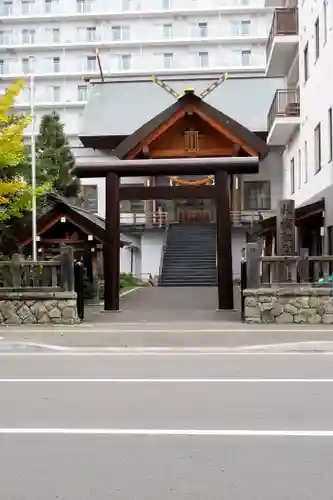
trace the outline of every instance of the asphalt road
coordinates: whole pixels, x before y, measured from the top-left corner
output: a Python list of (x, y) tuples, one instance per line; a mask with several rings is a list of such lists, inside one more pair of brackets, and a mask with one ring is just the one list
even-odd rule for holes
[(242, 354), (200, 353), (164, 354), (160, 353), (96, 354), (0, 354), (0, 474), (1, 496), (4, 500), (105, 500), (110, 498), (120, 500), (222, 500), (326, 500), (331, 497), (333, 458), (333, 354)]

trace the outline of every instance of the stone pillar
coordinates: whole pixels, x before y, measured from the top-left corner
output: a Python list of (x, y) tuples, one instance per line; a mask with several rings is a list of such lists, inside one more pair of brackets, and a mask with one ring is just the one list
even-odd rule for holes
[(290, 255), (295, 255), (295, 209), (294, 200), (281, 200), (279, 203), (276, 224), (277, 250), (277, 255), (281, 256)]

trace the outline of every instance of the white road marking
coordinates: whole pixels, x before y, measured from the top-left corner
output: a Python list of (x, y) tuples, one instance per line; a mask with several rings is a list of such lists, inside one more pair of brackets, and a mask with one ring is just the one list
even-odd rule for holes
[(7, 378), (5, 379), (0, 379), (0, 384), (5, 383), (105, 383), (146, 384), (144, 383), (158, 384), (162, 383), (195, 384), (201, 383), (222, 384), (237, 383), (241, 384), (248, 383), (287, 383), (333, 383), (333, 378), (293, 378), (289, 379), (285, 378), (216, 378), (101, 378), (52, 378), (28, 378), (24, 379), (18, 378)]
[(318, 353), (306, 351), (302, 352), (248, 352), (242, 351), (238, 352), (234, 352), (218, 350), (207, 351), (204, 349), (188, 350), (190, 349), (171, 349), (165, 350), (157, 348), (145, 349), (147, 348), (140, 348), (135, 350), (131, 349), (123, 348), (106, 349), (102, 351), (97, 348), (76, 348), (65, 348), (58, 351), (50, 352), (0, 352), (0, 357), (15, 356), (33, 356), (37, 357), (54, 356), (58, 357), (63, 356), (83, 357), (116, 356), (172, 356), (246, 356), (265, 356), (263, 357), (272, 356), (313, 356), (317, 354), (321, 356), (329, 356), (333, 355), (333, 351), (327, 351)]
[(322, 438), (333, 438), (333, 430), (260, 430), (208, 429), (153, 429), (99, 428), (0, 428), (0, 435), (82, 435), (93, 436), (170, 436), (225, 437), (283, 437)]

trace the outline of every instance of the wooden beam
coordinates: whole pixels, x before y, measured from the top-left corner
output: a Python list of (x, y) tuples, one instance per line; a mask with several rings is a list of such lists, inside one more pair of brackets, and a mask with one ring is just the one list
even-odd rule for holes
[(256, 151), (242, 140), (234, 135), (231, 131), (226, 128), (222, 126), (214, 120), (209, 117), (204, 113), (196, 109), (196, 113), (205, 121), (211, 125), (214, 129), (218, 131), (223, 135), (233, 142), (237, 144), (246, 151), (249, 155), (253, 156), (257, 156), (258, 152)]
[(160, 199), (164, 200), (183, 199), (212, 199), (215, 194), (215, 185), (204, 185), (202, 186), (132, 186), (120, 187), (120, 192), (119, 196), (120, 200), (156, 200)]
[(197, 174), (204, 175), (210, 175), (222, 170), (232, 174), (243, 174), (259, 173), (259, 161), (257, 157), (223, 157), (221, 158), (190, 158), (154, 159), (132, 160), (115, 160), (110, 158), (109, 164), (105, 165), (89, 164), (78, 166), (74, 169), (74, 173), (79, 177), (85, 178), (94, 177), (105, 177), (108, 172), (113, 172), (123, 177), (149, 176), (164, 175), (193, 175)]
[(216, 218), (217, 240), (217, 270), (218, 292), (218, 309), (223, 310), (230, 310), (234, 308), (233, 293), (232, 251), (231, 228), (228, 175), (225, 171), (221, 171), (216, 174), (215, 181), (215, 186)]
[(175, 112), (173, 116), (162, 125), (149, 135), (127, 155), (127, 159), (132, 159), (136, 158), (143, 149), (150, 145), (151, 141), (152, 142), (162, 135), (173, 125), (180, 119), (185, 116), (186, 112), (186, 108), (183, 108)]
[(179, 149), (180, 150), (170, 149), (161, 149), (151, 150), (150, 155), (151, 158), (182, 158), (205, 157), (230, 157), (235, 156), (233, 149), (229, 148), (210, 148), (208, 149), (201, 149), (198, 151), (191, 152)]
[(119, 306), (120, 269), (120, 216), (119, 189), (120, 181), (119, 176), (115, 173), (109, 172), (106, 177), (106, 225), (104, 249), (104, 309), (107, 311), (119, 311)]

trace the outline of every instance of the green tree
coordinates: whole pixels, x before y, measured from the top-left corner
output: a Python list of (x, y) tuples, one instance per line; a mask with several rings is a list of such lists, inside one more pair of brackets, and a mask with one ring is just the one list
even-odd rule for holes
[(64, 127), (60, 120), (58, 113), (54, 111), (50, 114), (44, 115), (41, 121), (39, 133), (36, 139), (36, 165), (37, 179), (41, 182), (51, 181), (53, 190), (61, 194), (66, 197), (76, 197), (80, 190), (80, 180), (73, 175), (72, 171), (75, 165), (75, 159), (69, 145), (68, 139), (64, 131)]

